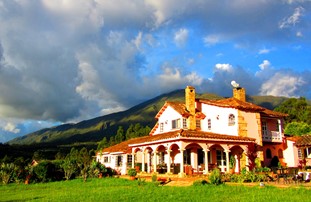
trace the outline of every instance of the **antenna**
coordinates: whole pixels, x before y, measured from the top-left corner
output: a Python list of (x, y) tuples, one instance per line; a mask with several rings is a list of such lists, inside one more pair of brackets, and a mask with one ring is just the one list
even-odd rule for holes
[(237, 84), (236, 81), (232, 80), (234, 81), (231, 81), (231, 85), (235, 88), (238, 88), (239, 86), (238, 82)]

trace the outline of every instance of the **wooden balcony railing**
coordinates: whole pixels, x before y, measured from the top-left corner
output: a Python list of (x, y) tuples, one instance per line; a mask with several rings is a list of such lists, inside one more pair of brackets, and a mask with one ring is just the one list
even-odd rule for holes
[(280, 132), (276, 131), (263, 131), (262, 135), (263, 141), (268, 142), (282, 142), (282, 134)]

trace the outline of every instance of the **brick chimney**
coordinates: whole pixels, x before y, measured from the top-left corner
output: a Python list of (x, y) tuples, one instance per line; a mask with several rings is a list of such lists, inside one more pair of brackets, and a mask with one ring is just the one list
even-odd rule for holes
[(246, 93), (244, 88), (240, 87), (234, 87), (233, 90), (233, 97), (242, 101), (246, 102)]
[(195, 105), (195, 88), (191, 86), (187, 86), (185, 90), (185, 98), (186, 108), (190, 114), (190, 115), (187, 120), (187, 125), (190, 130), (195, 130), (196, 128), (196, 123), (195, 110), (196, 112)]

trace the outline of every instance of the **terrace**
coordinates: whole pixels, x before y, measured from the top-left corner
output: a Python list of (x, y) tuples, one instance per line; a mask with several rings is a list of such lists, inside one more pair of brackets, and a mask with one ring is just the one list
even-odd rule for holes
[(282, 141), (282, 134), (278, 131), (263, 131), (262, 136), (264, 142), (270, 142), (281, 143)]

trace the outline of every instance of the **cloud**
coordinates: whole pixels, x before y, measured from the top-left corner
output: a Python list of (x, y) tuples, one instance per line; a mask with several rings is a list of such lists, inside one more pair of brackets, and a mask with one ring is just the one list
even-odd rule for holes
[[(256, 1), (234, 0), (225, 4), (221, 1), (151, 0), (126, 1), (122, 0), (91, 1), (77, 0), (41, 0), (37, 1), (0, 1), (0, 117), (4, 122), (1, 127), (0, 133), (11, 135), (7, 139), (58, 123), (74, 122), (126, 109), (159, 94), (182, 88), (187, 85), (194, 85), (203, 92), (210, 92), (227, 96), (231, 94), (230, 81), (234, 80), (246, 87), (249, 94), (263, 93), (279, 93), (285, 94), (283, 88), (278, 90), (268, 84), (273, 82), (271, 78), (295, 80), (296, 84), (289, 85), (290, 95), (310, 95), (309, 89), (305, 94), (301, 89), (306, 89), (308, 71), (302, 73), (292, 72), (293, 78), (282, 72), (284, 67), (273, 68), (272, 63), (273, 59), (265, 60), (259, 65), (250, 58), (261, 57), (273, 50), (261, 47), (283, 47), (292, 46), (301, 47), (298, 51), (304, 52), (309, 45), (310, 25), (307, 20), (310, 16), (308, 1)], [(288, 64), (295, 68), (298, 64)], [(289, 30), (296, 34), (288, 34)], [(275, 51), (269, 57), (279, 52)], [(244, 61), (249, 61), (246, 66)]]
[(267, 69), (271, 67), (271, 65), (270, 61), (266, 60), (264, 60), (263, 63), (262, 62), (259, 66), (261, 70), (263, 70)]
[(304, 10), (304, 8), (302, 7), (297, 7), (296, 9), (295, 7), (294, 13), (290, 16), (286, 18), (285, 18), (280, 22), (279, 27), (281, 29), (288, 28), (286, 27), (294, 26), (298, 23), (299, 23), (300, 20), (303, 14)]
[(203, 42), (204, 40), (204, 43), (208, 46), (216, 44), (220, 42), (220, 37), (216, 35), (209, 35), (205, 37), (204, 36)]
[(20, 129), (16, 128), (16, 125), (10, 122), (8, 122), (3, 128), (4, 131), (6, 131), (14, 133), (19, 133), (20, 131)]
[(180, 47), (184, 46), (186, 44), (188, 37), (188, 31), (187, 29), (183, 29), (183, 28), (179, 30), (175, 33), (174, 40), (177, 46)]
[(263, 95), (283, 96), (288, 97), (296, 97), (300, 94), (301, 88), (307, 84), (306, 80), (301, 76), (289, 74), (290, 73), (284, 73), (278, 72), (273, 76), (270, 79), (261, 85), (260, 94)]
[(259, 50), (258, 54), (261, 54), (259, 55), (264, 54), (270, 53), (271, 49), (268, 49), (264, 48), (260, 50)]
[(230, 72), (232, 69), (232, 65), (228, 64), (216, 64), (215, 66), (215, 70), (218, 71), (218, 70), (223, 71), (225, 71)]

